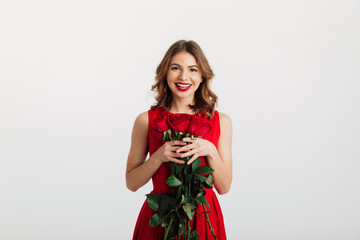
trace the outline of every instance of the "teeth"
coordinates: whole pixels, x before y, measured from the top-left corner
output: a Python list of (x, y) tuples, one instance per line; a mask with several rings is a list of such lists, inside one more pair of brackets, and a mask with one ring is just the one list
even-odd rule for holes
[(182, 88), (186, 88), (190, 86), (192, 84), (182, 84), (176, 83), (177, 86)]

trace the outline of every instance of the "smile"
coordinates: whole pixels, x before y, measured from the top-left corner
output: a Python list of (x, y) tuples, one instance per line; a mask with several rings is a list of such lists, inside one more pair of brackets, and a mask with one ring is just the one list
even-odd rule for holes
[(175, 83), (176, 86), (178, 90), (182, 91), (186, 91), (190, 89), (191, 85), (192, 84), (185, 84)]

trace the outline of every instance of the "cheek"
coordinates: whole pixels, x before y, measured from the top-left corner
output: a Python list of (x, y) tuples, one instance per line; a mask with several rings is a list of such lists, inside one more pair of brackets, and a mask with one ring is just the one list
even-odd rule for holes
[(197, 83), (199, 86), (202, 81), (202, 77), (198, 77), (197, 79)]
[(167, 77), (168, 81), (173, 81), (176, 77), (177, 76), (173, 73), (169, 72), (168, 74), (167, 72)]

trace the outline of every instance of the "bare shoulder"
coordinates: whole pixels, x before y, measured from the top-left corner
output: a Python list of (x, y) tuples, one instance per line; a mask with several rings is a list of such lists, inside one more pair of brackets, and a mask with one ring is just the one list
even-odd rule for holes
[(230, 126), (232, 125), (232, 121), (230, 117), (227, 114), (220, 112), (219, 113), (220, 124), (223, 126), (230, 125)]
[(147, 136), (148, 124), (148, 112), (144, 112), (142, 113), (141, 113), (136, 117), (133, 128), (133, 134), (135, 134), (135, 136), (133, 135), (134, 137), (139, 134)]
[(135, 125), (146, 126), (148, 125), (148, 111), (141, 113), (136, 117), (135, 121)]
[(232, 125), (232, 121), (230, 117), (224, 113), (220, 113), (219, 111), (219, 117), (221, 133), (220, 136), (221, 139), (228, 139), (228, 141), (231, 141), (232, 135), (232, 130), (233, 132)]

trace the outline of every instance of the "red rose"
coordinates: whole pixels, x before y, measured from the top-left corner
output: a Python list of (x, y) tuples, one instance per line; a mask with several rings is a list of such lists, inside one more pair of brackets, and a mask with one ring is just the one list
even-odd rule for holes
[(160, 139), (163, 137), (163, 133), (169, 130), (170, 129), (170, 125), (168, 124), (167, 119), (168, 118), (167, 114), (163, 113), (162, 112), (155, 120), (154, 118), (154, 123), (153, 128), (150, 129), (150, 134), (155, 137), (155, 138)]
[(162, 139), (163, 137), (163, 133), (161, 133), (154, 128), (151, 128), (149, 132), (149, 135), (155, 138), (156, 139)]
[(211, 125), (209, 121), (206, 117), (202, 117), (195, 115), (194, 114), (191, 118), (187, 131), (188, 132), (196, 137), (202, 136), (203, 137), (209, 133), (211, 129)]
[(154, 122), (154, 126), (156, 130), (162, 133), (169, 130), (170, 129), (170, 125), (168, 123), (167, 118), (169, 118), (165, 115), (160, 115), (160, 118), (155, 119)]
[(170, 114), (167, 119), (169, 124), (173, 131), (178, 132), (185, 132), (188, 127), (191, 115), (185, 114)]

